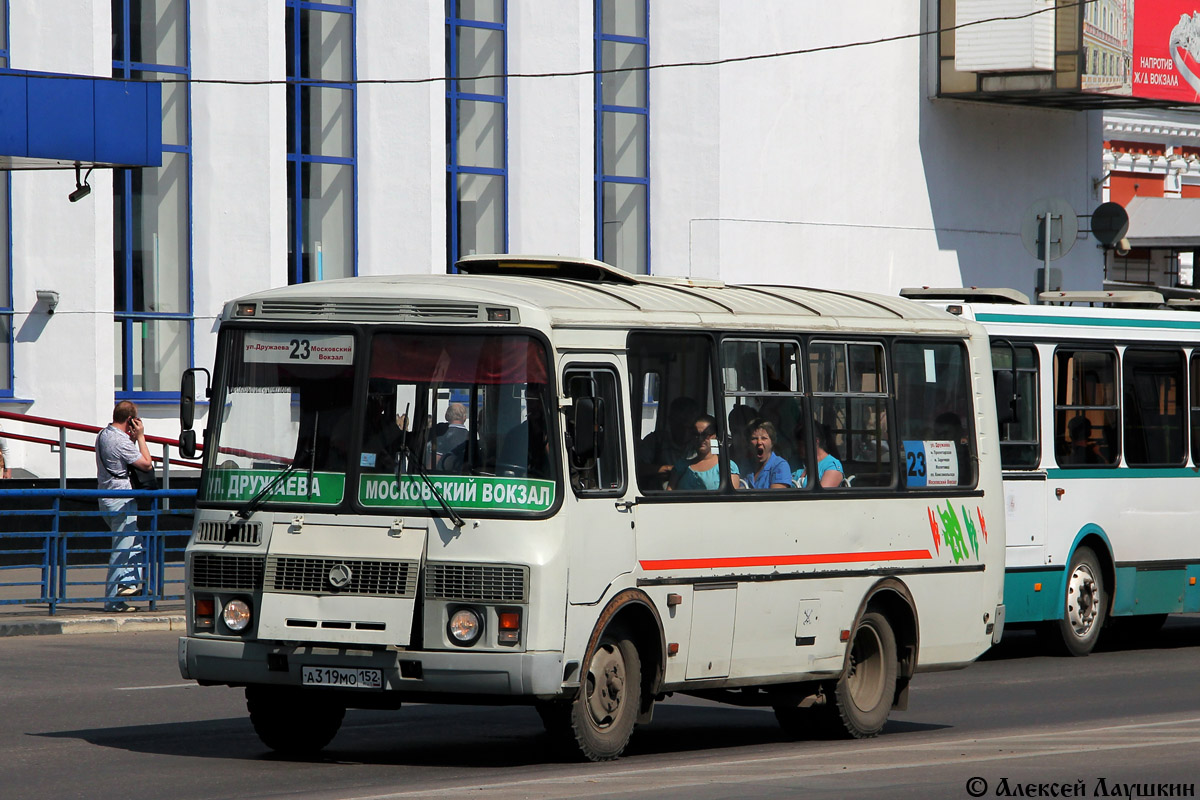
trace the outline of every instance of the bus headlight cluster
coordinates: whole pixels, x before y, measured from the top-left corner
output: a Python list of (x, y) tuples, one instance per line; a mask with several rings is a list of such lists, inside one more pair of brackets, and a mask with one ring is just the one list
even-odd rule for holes
[(236, 632), (240, 632), (246, 629), (251, 620), (251, 612), (248, 604), (240, 599), (233, 599), (226, 603), (222, 612), (222, 619), (227, 629)]
[(476, 642), (480, 637), (483, 631), (483, 621), (479, 612), (471, 608), (464, 607), (458, 609), (452, 613), (448, 621), (447, 630), (451, 641), (462, 646), (468, 646)]

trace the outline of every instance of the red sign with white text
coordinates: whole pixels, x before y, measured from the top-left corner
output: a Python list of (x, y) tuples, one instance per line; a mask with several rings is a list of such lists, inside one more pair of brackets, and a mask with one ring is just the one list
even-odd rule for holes
[(1195, 0), (1160, 0), (1137, 7), (1133, 34), (1133, 96), (1153, 99), (1176, 100), (1185, 103), (1200, 103), (1200, 4)]

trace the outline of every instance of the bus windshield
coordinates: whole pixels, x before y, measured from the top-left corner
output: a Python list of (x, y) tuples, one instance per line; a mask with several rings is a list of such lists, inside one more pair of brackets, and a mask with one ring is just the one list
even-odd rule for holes
[[(209, 501), (264, 502), (329, 506), (357, 496), (365, 507), (385, 508), (437, 506), (436, 492), (457, 508), (545, 512), (553, 502), (559, 469), (552, 444), (551, 403), (544, 346), (527, 335), (457, 335), (380, 331), (365, 343), (365, 358), (351, 333), (231, 331), (229, 335), (219, 417), (202, 497)], [(356, 398), (357, 372), (366, 371), (366, 394)]]
[(356, 342), (350, 333), (316, 334), (309, 332), (268, 332), (233, 330), (226, 341), (226, 368), (218, 390), (222, 392), (215, 443), (207, 455), (208, 477), (202, 489), (202, 498), (223, 501), (244, 501), (254, 497), (286, 470), (291, 474), (271, 490), (269, 499), (335, 506), (343, 500), (351, 431)]
[(364, 472), (458, 475), (485, 475), (522, 478), (553, 479), (557, 472), (550, 442), (550, 408), (544, 348), (528, 336), (453, 336), (405, 333), (377, 333), (372, 342), (361, 444), (355, 460)]

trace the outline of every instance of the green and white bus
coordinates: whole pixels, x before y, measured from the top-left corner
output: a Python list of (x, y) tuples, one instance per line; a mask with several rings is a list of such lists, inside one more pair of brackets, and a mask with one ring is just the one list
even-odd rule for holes
[(1192, 494), (1200, 474), (1200, 324), (1194, 301), (1169, 301), (1151, 291), (1052, 292), (1041, 295), (1046, 304), (1034, 305), (1012, 290), (922, 288), (902, 292), (983, 324), (991, 337), (998, 403), (1010, 421), (1000, 427), (1008, 537), (1005, 595), (1008, 626), (1035, 625), (1054, 648), (1073, 655), (1087, 655), (1095, 646), (1103, 628), (1142, 634), (1156, 630), (1170, 613), (1200, 611), (1200, 508)]
[[(251, 721), (265, 745), (284, 752), (316, 752), (333, 740), (347, 708), (399, 708), (402, 702), (526, 704), (537, 708), (547, 728), (593, 761), (617, 757), (658, 700), (675, 691), (774, 711), (785, 730), (799, 736), (823, 726), (857, 738), (877, 734), (919, 671), (966, 666), (988, 648), (1002, 631), (1003, 496), (988, 340), (980, 325), (897, 297), (629, 275), (593, 260), (475, 255), (453, 275), (369, 277), (296, 285), (238, 298), (224, 309), (204, 435), (203, 476), (187, 559), (187, 632), (178, 645), (181, 673), (203, 684), (245, 686)], [(194, 370), (184, 377), (182, 449), (194, 450)]]

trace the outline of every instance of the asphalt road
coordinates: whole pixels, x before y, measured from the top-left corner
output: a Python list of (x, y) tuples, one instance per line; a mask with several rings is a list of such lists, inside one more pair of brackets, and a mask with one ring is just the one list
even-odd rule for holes
[(1040, 656), (1031, 636), (1014, 636), (968, 670), (917, 676), (908, 712), (895, 712), (882, 737), (862, 742), (785, 740), (769, 711), (728, 707), (677, 697), (658, 706), (653, 724), (638, 731), (625, 758), (608, 764), (574, 764), (555, 757), (535, 712), (527, 708), (411, 705), (395, 713), (353, 712), (321, 761), (287, 761), (269, 753), (251, 730), (240, 690), (199, 687), (179, 679), (173, 632), (0, 638), (0, 795), (8, 800), (31, 798), (344, 798), (358, 800), (407, 797), (570, 798), (885, 798), (970, 797), (968, 787), (987, 796), (1034, 796), (1065, 785), (1090, 797), (1114, 794), (1117, 786), (1200, 785), (1200, 680), (1200, 617), (1173, 619), (1150, 644), (1100, 651), (1083, 660)]

